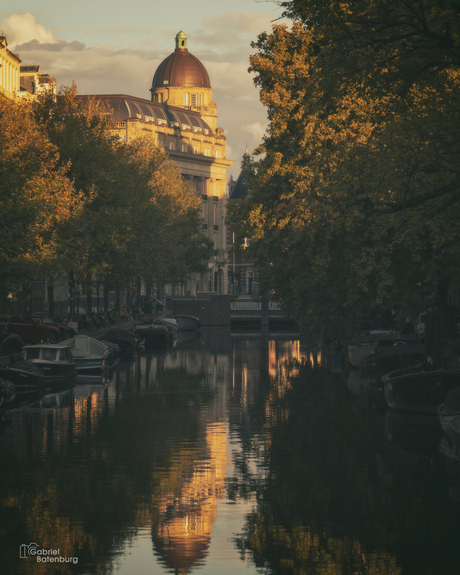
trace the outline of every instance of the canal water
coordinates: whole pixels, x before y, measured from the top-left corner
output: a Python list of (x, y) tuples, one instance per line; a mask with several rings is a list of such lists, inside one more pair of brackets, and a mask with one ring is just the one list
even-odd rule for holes
[(0, 572), (8, 575), (64, 573), (134, 575), (187, 574), (230, 575), (234, 574), (345, 575), (448, 575), (460, 572), (460, 457), (443, 434), (436, 418), (370, 411), (339, 374), (325, 368), (325, 359), (290, 337), (235, 334), (210, 329), (195, 341), (181, 342), (167, 354), (143, 353), (104, 376), (82, 379), (72, 391), (48, 398), (47, 407), (0, 412)]

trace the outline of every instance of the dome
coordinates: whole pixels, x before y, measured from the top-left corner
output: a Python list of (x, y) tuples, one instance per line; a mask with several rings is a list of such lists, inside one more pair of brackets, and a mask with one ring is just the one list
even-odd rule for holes
[(187, 50), (187, 36), (181, 31), (176, 36), (176, 50), (171, 54), (160, 64), (155, 73), (152, 84), (152, 90), (171, 86), (176, 87), (186, 87), (211, 88), (209, 76), (203, 64)]

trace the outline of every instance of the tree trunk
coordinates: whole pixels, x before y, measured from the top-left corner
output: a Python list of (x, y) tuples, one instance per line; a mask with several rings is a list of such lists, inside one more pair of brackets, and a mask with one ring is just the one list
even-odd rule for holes
[(91, 280), (91, 276), (92, 275), (88, 274), (86, 280), (86, 299), (87, 313), (90, 314), (92, 313), (92, 301)]
[(115, 309), (118, 313), (120, 310), (120, 292), (121, 282), (119, 277), (116, 278), (115, 291)]
[(75, 302), (76, 292), (75, 285), (74, 272), (73, 271), (69, 271), (68, 275), (68, 279), (70, 298), (70, 309), (69, 318), (72, 323), (75, 319)]
[(104, 292), (103, 301), (104, 311), (107, 312), (109, 307), (109, 302), (108, 304), (109, 296), (109, 280), (107, 279), (105, 279), (104, 284)]
[(50, 282), (51, 283), (47, 283), (47, 290), (48, 308), (47, 312), (49, 317), (54, 318), (55, 311), (54, 308), (54, 283)]

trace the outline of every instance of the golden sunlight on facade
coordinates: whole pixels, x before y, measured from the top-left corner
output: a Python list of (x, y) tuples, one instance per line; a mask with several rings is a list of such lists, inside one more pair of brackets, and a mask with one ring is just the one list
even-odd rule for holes
[(20, 89), (20, 67), (21, 61), (18, 55), (11, 52), (8, 48), (8, 43), (5, 35), (0, 35), (0, 94), (9, 98), (14, 98), (15, 94), (19, 93)]
[(54, 94), (57, 94), (56, 81), (52, 76), (42, 73), (39, 65), (21, 66), (21, 60), (18, 55), (9, 50), (6, 36), (2, 34), (0, 36), (0, 95), (12, 99), (19, 97), (20, 98), (32, 99), (39, 95), (50, 91)]
[(217, 107), (211, 98), (212, 89), (208, 73), (202, 63), (188, 51), (186, 34), (181, 31), (176, 36), (175, 51), (158, 65), (153, 77), (150, 100), (135, 97), (122, 94), (77, 96), (79, 100), (86, 101), (92, 98), (108, 106), (112, 110), (111, 127), (113, 135), (125, 142), (147, 137), (152, 138), (157, 146), (163, 148), (179, 168), (183, 178), (202, 200), (203, 233), (213, 241), (218, 256), (208, 264), (209, 272), (203, 276), (196, 275), (180, 288), (178, 295), (188, 295), (195, 296), (198, 291), (227, 294), (227, 264), (226, 227), (224, 223), (227, 185), (227, 170), (234, 162), (226, 158), (226, 139), (223, 128), (217, 127)]

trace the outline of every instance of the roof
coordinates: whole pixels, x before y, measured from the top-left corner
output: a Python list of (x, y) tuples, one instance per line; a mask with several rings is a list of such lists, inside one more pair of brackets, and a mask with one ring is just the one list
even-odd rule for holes
[(209, 134), (213, 133), (211, 128), (203, 119), (198, 112), (195, 112), (181, 108), (167, 105), (166, 103), (158, 103), (143, 99), (127, 95), (96, 95), (86, 96), (76, 96), (76, 100), (87, 101), (93, 97), (96, 101), (106, 103), (113, 111), (111, 119), (112, 122), (123, 122), (130, 118), (137, 118), (146, 123), (151, 123), (171, 127), (177, 127), (183, 130), (187, 130)]
[(152, 84), (152, 89), (170, 87), (188, 87), (211, 88), (209, 76), (204, 66), (199, 59), (189, 52), (187, 48), (187, 37), (184, 32), (180, 31), (176, 36), (176, 50), (166, 58), (158, 67), (155, 73)]
[[(229, 199), (231, 200), (245, 198), (248, 196), (247, 180), (247, 176), (245, 173), (244, 168), (240, 173), (235, 183), (229, 193)], [(243, 156), (244, 159), (249, 158), (249, 154), (246, 152)]]

